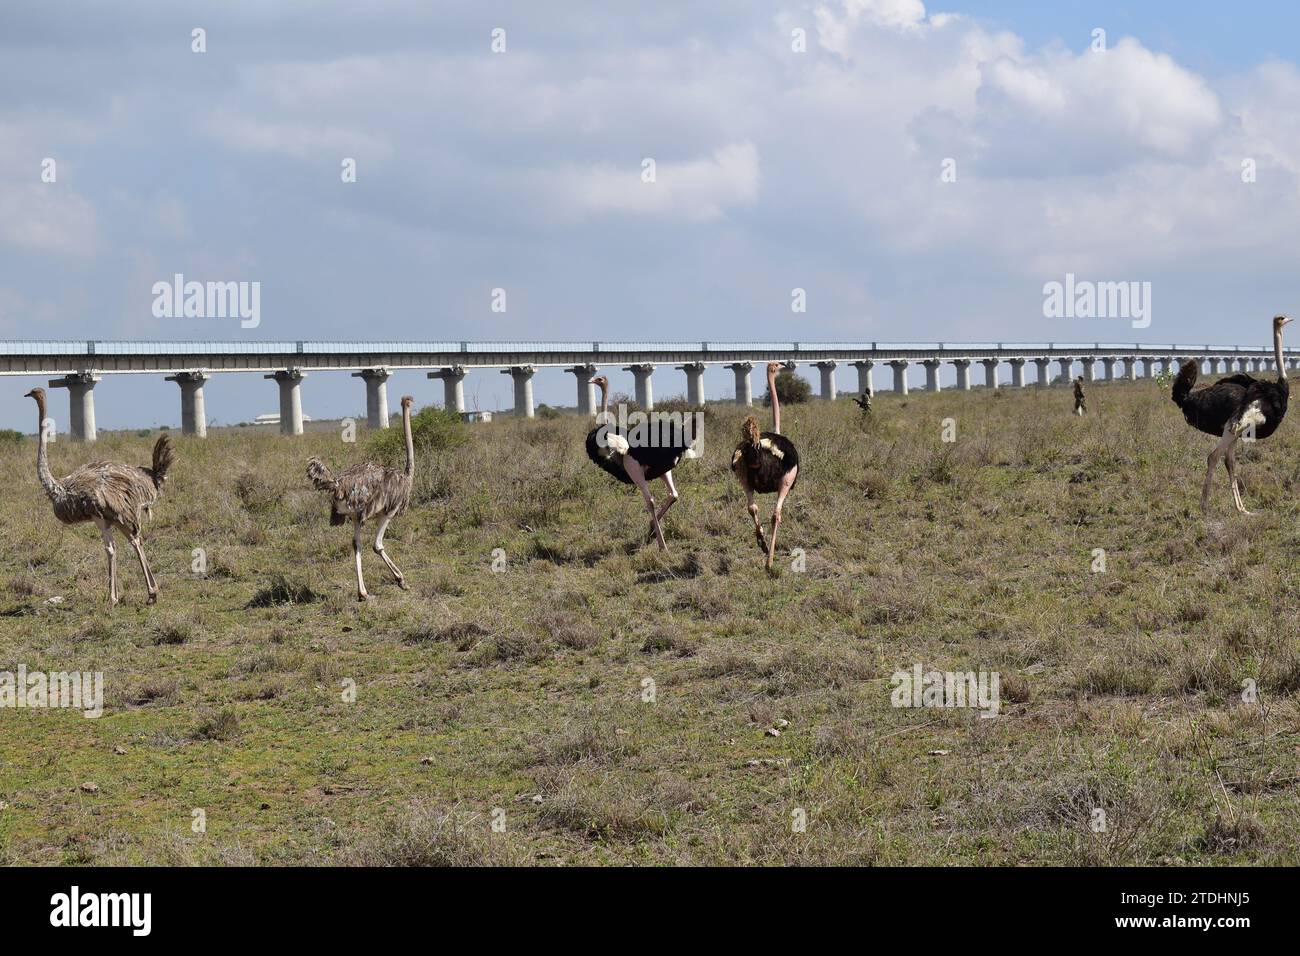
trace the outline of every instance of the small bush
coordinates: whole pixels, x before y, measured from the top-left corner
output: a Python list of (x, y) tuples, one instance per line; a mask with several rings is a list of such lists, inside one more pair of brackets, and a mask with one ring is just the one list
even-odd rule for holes
[[(792, 404), (808, 402), (811, 397), (812, 389), (810, 382), (790, 371), (782, 371), (777, 375), (775, 384), (778, 397), (782, 404)], [(764, 395), (764, 407), (771, 407), (771, 394), (769, 389)]]
[(240, 726), (238, 716), (233, 707), (225, 707), (218, 711), (205, 713), (191, 735), (194, 739), (203, 740), (229, 740), (238, 734)]
[[(434, 407), (425, 407), (412, 417), (412, 438), (417, 460), (423, 453), (458, 447), (470, 441), (466, 426), (456, 412)], [(372, 434), (367, 445), (367, 452), (370, 457), (391, 467), (401, 467), (405, 460), (405, 445), (403, 432), (399, 421), (392, 427)]]

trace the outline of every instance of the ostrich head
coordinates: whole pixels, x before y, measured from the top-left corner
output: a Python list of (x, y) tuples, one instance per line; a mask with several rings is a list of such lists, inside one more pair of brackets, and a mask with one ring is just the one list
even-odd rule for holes
[(402, 396), (400, 400), (400, 406), (404, 409), (410, 409), (414, 403), (414, 398), (408, 395), (406, 396)]
[(1280, 332), (1284, 326), (1293, 320), (1289, 317), (1284, 315), (1276, 315), (1273, 320), (1273, 325), (1275, 333)]
[(607, 376), (602, 375), (598, 375), (593, 377), (589, 380), (589, 384), (596, 385), (601, 388), (604, 389), (608, 387), (608, 380)]
[(782, 371), (784, 367), (783, 363), (777, 362), (770, 362), (767, 366), (767, 373), (769, 377), (774, 377)]
[(46, 394), (44, 388), (36, 387), (31, 390), (23, 396), (35, 399), (39, 403), (45, 399)]

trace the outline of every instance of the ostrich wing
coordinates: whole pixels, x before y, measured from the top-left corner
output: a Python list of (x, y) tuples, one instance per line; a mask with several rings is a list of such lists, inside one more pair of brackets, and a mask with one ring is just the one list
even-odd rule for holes
[(149, 473), (139, 467), (106, 461), (95, 461), (82, 466), (61, 480), (62, 493), (54, 503), (56, 517), (66, 522), (102, 519), (122, 526), (132, 534), (138, 533), (141, 511), (147, 509), (158, 499), (158, 489)]

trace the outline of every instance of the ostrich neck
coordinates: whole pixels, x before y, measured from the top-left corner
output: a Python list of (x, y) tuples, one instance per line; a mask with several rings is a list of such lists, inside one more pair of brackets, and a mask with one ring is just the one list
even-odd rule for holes
[(38, 436), (37, 469), (38, 477), (46, 493), (51, 499), (55, 498), (59, 490), (59, 486), (52, 474), (48, 465), (47, 446), (47, 435), (44, 425), (46, 414), (44, 402), (38, 400)]
[(1274, 340), (1274, 349), (1279, 383), (1281, 383), (1284, 387), (1287, 386), (1287, 378), (1283, 355), (1283, 332), (1280, 327), (1275, 331)]
[(410, 409), (409, 405), (403, 407), (403, 423), (405, 450), (406, 455), (405, 474), (410, 478), (414, 473), (414, 451)]
[(608, 409), (608, 388), (603, 384), (599, 386), (601, 391), (601, 405), (600, 412), (598, 416), (598, 420), (603, 423), (608, 421), (609, 416)]
[(769, 389), (771, 397), (773, 414), (773, 432), (779, 434), (781, 430), (780, 423), (780, 409), (777, 391), (775, 374), (769, 374), (768, 379)]

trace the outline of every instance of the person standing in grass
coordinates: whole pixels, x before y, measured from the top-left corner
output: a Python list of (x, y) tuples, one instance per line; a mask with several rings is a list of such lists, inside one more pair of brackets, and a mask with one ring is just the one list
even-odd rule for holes
[(1083, 385), (1083, 380), (1082, 376), (1077, 376), (1073, 384), (1074, 400), (1074, 414), (1081, 417), (1086, 411), (1086, 400)]

